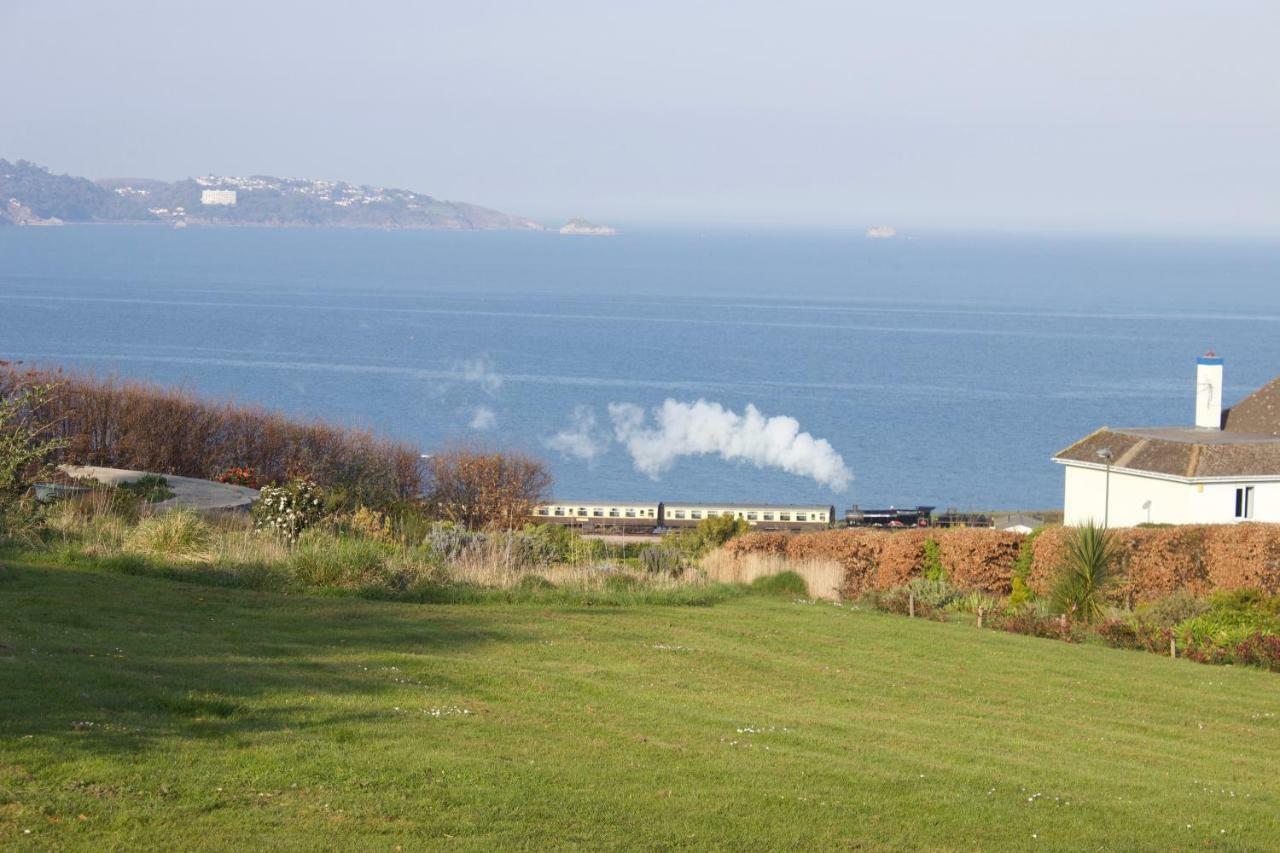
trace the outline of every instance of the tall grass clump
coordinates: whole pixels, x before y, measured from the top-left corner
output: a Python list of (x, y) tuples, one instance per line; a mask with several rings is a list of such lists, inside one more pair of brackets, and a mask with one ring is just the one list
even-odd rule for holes
[(314, 531), (303, 535), (292, 552), (289, 563), (293, 576), (306, 587), (351, 590), (374, 585), (385, 579), (389, 548), (378, 542), (364, 537), (338, 536), (328, 532)]
[(736, 555), (721, 547), (702, 559), (699, 565), (710, 581), (732, 584), (752, 584), (760, 578), (791, 572), (800, 577), (804, 581), (809, 597), (827, 600), (839, 600), (844, 580), (844, 568), (839, 562), (832, 560), (810, 559), (791, 559), (779, 555), (751, 553)]
[(766, 594), (790, 597), (809, 597), (809, 588), (804, 578), (795, 571), (785, 571), (775, 574), (759, 576), (750, 584), (753, 591)]
[(165, 559), (185, 561), (207, 561), (212, 555), (211, 543), (213, 538), (211, 528), (195, 513), (189, 510), (177, 509), (142, 518), (123, 540), (124, 551)]
[(1112, 582), (1116, 551), (1111, 533), (1091, 521), (1074, 529), (1067, 542), (1058, 567), (1058, 573), (1050, 600), (1054, 611), (1091, 624), (1105, 615), (1105, 594)]

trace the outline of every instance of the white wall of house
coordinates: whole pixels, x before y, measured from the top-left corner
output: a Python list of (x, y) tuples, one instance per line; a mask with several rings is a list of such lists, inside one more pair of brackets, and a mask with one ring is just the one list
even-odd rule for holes
[[(1144, 523), (1193, 524), (1224, 524), (1242, 521), (1280, 522), (1280, 479), (1243, 479), (1236, 481), (1196, 481), (1179, 478), (1167, 478), (1113, 468), (1110, 476), (1109, 524), (1113, 527), (1129, 527)], [(1106, 514), (1106, 470), (1102, 467), (1065, 464), (1064, 523), (1077, 526), (1091, 520), (1101, 524)], [(1236, 491), (1241, 488), (1252, 488), (1250, 518), (1236, 518)]]

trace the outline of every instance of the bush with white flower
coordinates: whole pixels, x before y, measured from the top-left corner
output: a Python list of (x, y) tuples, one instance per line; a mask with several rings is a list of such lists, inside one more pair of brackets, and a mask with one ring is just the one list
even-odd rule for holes
[(256, 502), (252, 505), (251, 512), (258, 530), (275, 533), (291, 544), (295, 543), (305, 529), (321, 519), (324, 514), (324, 503), (321, 491), (317, 484), (308, 480), (293, 480), (283, 485), (263, 487)]

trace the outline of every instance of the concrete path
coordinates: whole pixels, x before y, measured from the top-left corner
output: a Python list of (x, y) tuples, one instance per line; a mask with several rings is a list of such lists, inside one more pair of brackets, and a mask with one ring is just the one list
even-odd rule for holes
[[(182, 507), (203, 511), (247, 509), (258, 496), (258, 491), (247, 487), (220, 483), (201, 479), (166, 474), (162, 475), (175, 495), (172, 499), (149, 505), (154, 509), (161, 510)], [(61, 470), (73, 477), (91, 478), (105, 484), (115, 484), (132, 482), (146, 476), (148, 472), (92, 466), (78, 466), (62, 465)]]

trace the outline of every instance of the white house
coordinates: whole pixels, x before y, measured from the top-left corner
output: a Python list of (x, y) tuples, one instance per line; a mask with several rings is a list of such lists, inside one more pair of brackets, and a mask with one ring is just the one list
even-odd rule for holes
[(204, 189), (201, 194), (201, 203), (204, 205), (219, 205), (234, 206), (237, 202), (237, 194), (235, 190), (215, 189)]
[(1103, 427), (1057, 454), (1053, 460), (1065, 467), (1064, 522), (1076, 526), (1089, 520), (1119, 528), (1145, 523), (1214, 524), (1248, 521), (1280, 522), (1280, 376), (1224, 412), (1222, 404), (1223, 360), (1211, 353), (1197, 359), (1194, 426), (1118, 428)]

